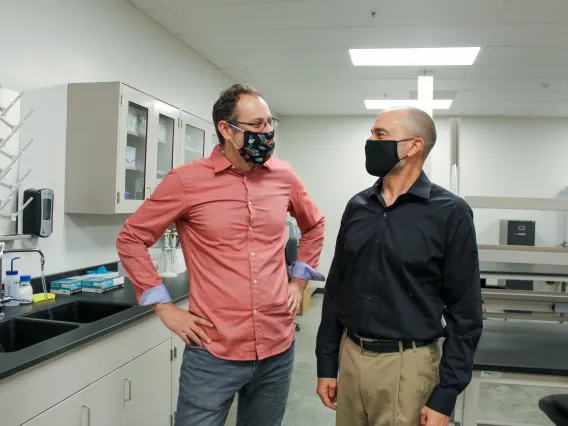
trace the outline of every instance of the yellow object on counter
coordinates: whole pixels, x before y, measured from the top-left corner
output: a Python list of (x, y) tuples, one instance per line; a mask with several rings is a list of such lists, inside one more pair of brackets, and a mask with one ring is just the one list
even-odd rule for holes
[[(45, 301), (45, 294), (43, 293), (38, 293), (33, 295), (33, 300), (34, 304), (36, 302)], [(49, 293), (47, 295), (49, 300), (55, 299), (55, 294)]]

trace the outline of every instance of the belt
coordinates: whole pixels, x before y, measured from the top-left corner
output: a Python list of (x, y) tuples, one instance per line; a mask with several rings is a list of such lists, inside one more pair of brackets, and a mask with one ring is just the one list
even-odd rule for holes
[[(378, 353), (390, 353), (399, 352), (400, 348), (399, 345), (399, 341), (388, 341), (366, 340), (362, 339), (350, 331), (347, 331), (347, 336), (358, 346), (364, 351)], [(413, 342), (416, 347), (428, 346), (436, 341), (436, 339), (426, 341), (401, 341), (403, 350), (405, 350), (413, 348)]]

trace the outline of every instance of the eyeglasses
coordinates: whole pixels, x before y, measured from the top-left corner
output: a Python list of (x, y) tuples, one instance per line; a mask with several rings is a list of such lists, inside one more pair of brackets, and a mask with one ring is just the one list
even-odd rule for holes
[(265, 129), (267, 125), (273, 129), (277, 127), (279, 123), (279, 119), (273, 117), (266, 120), (257, 120), (253, 122), (245, 122), (229, 120), (225, 120), (230, 124), (238, 124), (247, 125), (253, 128), (254, 130), (261, 131)]

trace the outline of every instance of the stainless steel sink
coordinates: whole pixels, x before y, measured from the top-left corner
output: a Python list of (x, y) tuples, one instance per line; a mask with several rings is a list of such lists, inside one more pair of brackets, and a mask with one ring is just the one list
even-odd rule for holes
[(25, 318), (32, 318), (56, 321), (61, 321), (75, 323), (91, 323), (118, 313), (128, 309), (136, 305), (107, 302), (75, 301), (71, 301), (53, 307), (25, 315)]
[(13, 318), (0, 321), (0, 352), (15, 352), (70, 331), (79, 327), (79, 324), (71, 324), (59, 322), (54, 322), (21, 318)]

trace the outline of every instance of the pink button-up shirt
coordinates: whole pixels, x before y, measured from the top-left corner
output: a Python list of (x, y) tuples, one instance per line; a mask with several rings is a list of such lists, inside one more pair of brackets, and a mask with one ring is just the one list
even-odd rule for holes
[(233, 167), (217, 146), (210, 157), (191, 162), (172, 170), (151, 196), (127, 221), (118, 237), (117, 249), (124, 267), (135, 288), (139, 300), (163, 286), (147, 250), (159, 239), (170, 224), (175, 222), (190, 277), (190, 312), (211, 321), (215, 328), (206, 330), (213, 343), (205, 346), (214, 355), (223, 359), (245, 361), (265, 358), (281, 353), (290, 347), (294, 333), (294, 317), (288, 312), (288, 280), (284, 254), (284, 244), (286, 236), (286, 216), (288, 212), (295, 218), (302, 233), (298, 261), (315, 269), (323, 246), (324, 232), (324, 219), (309, 196), (304, 186), (289, 164), (274, 158), (244, 175)]

